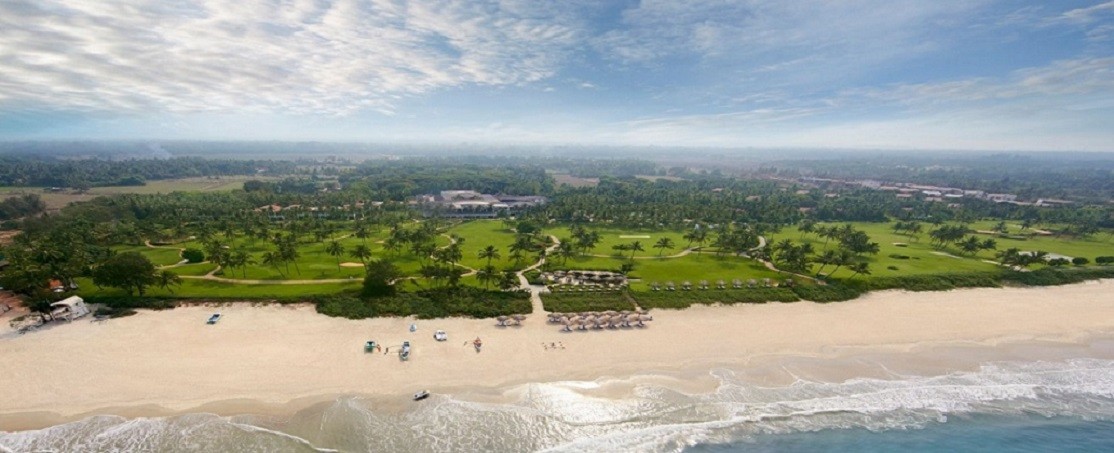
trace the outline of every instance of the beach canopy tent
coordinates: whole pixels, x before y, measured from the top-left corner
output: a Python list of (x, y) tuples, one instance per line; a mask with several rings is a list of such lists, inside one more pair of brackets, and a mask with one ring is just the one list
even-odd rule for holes
[(81, 297), (76, 296), (72, 296), (51, 304), (51, 316), (55, 319), (65, 319), (71, 321), (91, 313)]

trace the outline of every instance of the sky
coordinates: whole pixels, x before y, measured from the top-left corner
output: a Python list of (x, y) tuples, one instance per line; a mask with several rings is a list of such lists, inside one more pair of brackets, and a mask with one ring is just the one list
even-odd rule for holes
[(278, 140), (718, 147), (1114, 151), (1114, 1), (922, 0), (644, 0), (477, 0), (455, 1), (346, 0), (113, 0), (0, 0), (0, 140)]

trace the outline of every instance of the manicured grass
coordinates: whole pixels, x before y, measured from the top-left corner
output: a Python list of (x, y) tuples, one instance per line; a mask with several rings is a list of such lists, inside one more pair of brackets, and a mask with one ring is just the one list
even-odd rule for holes
[[(955, 245), (940, 249), (932, 246), (929, 232), (936, 227), (923, 222), (924, 230), (918, 238), (892, 232), (892, 223), (874, 223), (852, 222), (854, 227), (867, 233), (873, 241), (879, 243), (881, 253), (867, 258), (873, 275), (864, 278), (895, 277), (914, 275), (993, 271), (1000, 267), (984, 261), (996, 261), (996, 252), (1015, 247), (1024, 251), (1040, 250), (1073, 257), (1083, 256), (1093, 261), (1095, 256), (1114, 255), (1114, 245), (1106, 234), (1098, 234), (1086, 239), (1060, 238), (1034, 235), (1025, 240), (1011, 239), (989, 234), (976, 234), (980, 239), (993, 238), (997, 243), (997, 250), (981, 251), (973, 255), (966, 255)], [(818, 252), (824, 250), (824, 239), (812, 234), (802, 236), (794, 227), (787, 227), (779, 234), (768, 237), (771, 244), (786, 238), (798, 243), (811, 242)], [(980, 221), (971, 225), (972, 230), (991, 230), (997, 221)], [(853, 273), (845, 268), (841, 268), (831, 275), (837, 278), (848, 278)], [(1011, 235), (1020, 232), (1020, 224), (1007, 222)], [(828, 248), (835, 248), (835, 241), (829, 241)], [(835, 267), (829, 266), (823, 272), (828, 273)], [(819, 269), (819, 265), (813, 265), (813, 273)], [(909, 257), (904, 260), (893, 255)], [(897, 270), (887, 269), (893, 265)], [(894, 243), (905, 243), (903, 247)]]
[[(238, 298), (263, 299), (270, 298), (287, 299), (304, 297), (308, 299), (313, 296), (327, 294), (334, 294), (359, 288), (362, 281), (357, 279), (350, 283), (295, 285), (257, 285), (235, 284), (193, 279), (183, 279), (182, 285), (178, 287), (172, 287), (173, 292), (155, 287), (148, 290), (147, 295), (157, 297), (188, 298)], [(89, 279), (77, 279), (80, 286), (78, 294), (82, 296), (121, 296), (125, 294), (122, 290), (111, 288), (98, 289)]]
[(117, 253), (132, 252), (137, 252), (146, 257), (157, 266), (163, 266), (175, 264), (182, 260), (177, 249), (156, 248), (152, 248), (144, 246), (119, 246), (113, 248)]
[[(991, 271), (999, 267), (981, 260), (994, 260), (994, 251), (981, 252), (973, 257), (963, 256), (959, 250), (954, 247), (943, 249), (937, 249), (932, 246), (926, 231), (921, 234), (920, 241), (908, 236), (895, 234), (890, 230), (890, 224), (864, 223), (851, 223), (856, 229), (864, 231), (873, 241), (879, 244), (880, 252), (876, 255), (867, 257), (872, 275), (858, 278), (885, 277), (971, 271)], [(811, 243), (818, 254), (825, 250), (824, 239), (813, 234), (803, 235), (794, 228), (785, 228), (780, 234), (767, 236), (770, 245), (774, 244), (783, 239), (789, 239), (797, 243)], [(832, 272), (835, 266), (826, 266), (822, 272), (836, 278), (848, 278), (854, 273), (844, 267)], [(828, 242), (827, 249), (836, 249), (837, 243), (833, 240)], [(817, 273), (821, 265), (813, 264), (812, 273)], [(896, 258), (892, 255), (905, 256), (909, 259)], [(897, 270), (887, 268), (893, 265)]]
[[(1006, 222), (1008, 229), (1006, 235), (1012, 237), (1023, 236), (1027, 239), (1014, 239), (993, 234), (980, 233), (976, 235), (981, 238), (993, 238), (997, 241), (999, 250), (1015, 248), (1025, 251), (1032, 251), (1041, 250), (1051, 253), (1073, 257), (1084, 257), (1093, 262), (1096, 256), (1114, 256), (1114, 239), (1104, 231), (1083, 239), (1062, 236), (1058, 238), (1050, 235), (1038, 235), (1032, 229), (1042, 229), (1038, 227), (1022, 231), (1020, 223), (1012, 222)], [(998, 221), (982, 221), (971, 224), (973, 230), (991, 231)]]
[(495, 246), (501, 258), (491, 260), (491, 265), (499, 270), (510, 269), (520, 269), (535, 262), (536, 258), (530, 254), (524, 254), (524, 258), (517, 263), (511, 257), (510, 246), (515, 242), (516, 234), (512, 231), (505, 228), (501, 220), (474, 220), (452, 227), (448, 232), (464, 238), (461, 248), (463, 257), (461, 264), (470, 268), (479, 269), (487, 265), (488, 260), (478, 258), (478, 253), (489, 245)]
[(721, 278), (729, 285), (734, 278), (742, 280), (770, 278), (777, 281), (793, 277), (789, 275), (782, 275), (765, 268), (762, 264), (750, 259), (739, 257), (718, 257), (708, 253), (703, 254), (691, 254), (685, 257), (648, 260), (637, 260), (632, 274), (642, 280), (631, 284), (631, 289), (637, 291), (648, 290), (652, 282), (664, 283), (672, 280), (679, 288), (683, 281), (690, 281), (694, 286), (701, 280), (707, 280), (712, 287)]
[[(669, 231), (629, 230), (610, 228), (586, 228), (590, 231), (597, 231), (600, 236), (600, 241), (593, 250), (587, 252), (591, 254), (610, 255), (621, 253), (611, 248), (617, 245), (624, 244), (628, 245), (636, 241), (640, 243), (644, 251), (634, 253), (634, 257), (649, 257), (661, 255), (671, 255), (679, 253), (686, 248), (687, 241), (683, 239), (685, 232)], [(553, 235), (561, 239), (572, 237), (571, 230), (567, 227), (546, 228), (544, 233)], [(674, 244), (674, 249), (657, 249), (652, 247), (662, 237), (671, 239)], [(621, 252), (625, 256), (631, 256), (631, 251)]]
[[(562, 269), (567, 270), (596, 270), (619, 271), (622, 265), (630, 260), (624, 258), (604, 257), (597, 257), (582, 255), (579, 255), (568, 258), (567, 260), (557, 256), (547, 258), (547, 269), (554, 270)], [(645, 260), (638, 260), (638, 264)]]
[(201, 263), (187, 264), (166, 269), (181, 276), (183, 275), (188, 276), (198, 276), (205, 275), (216, 268), (216, 264), (208, 263)]

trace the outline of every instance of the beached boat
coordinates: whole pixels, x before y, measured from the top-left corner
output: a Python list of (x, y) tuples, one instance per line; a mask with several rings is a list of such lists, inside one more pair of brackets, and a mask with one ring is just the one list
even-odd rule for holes
[(422, 390), (417, 392), (413, 395), (413, 400), (416, 401), (420, 401), (425, 399), (429, 397), (431, 393), (427, 390)]
[(215, 324), (219, 321), (221, 317), (221, 313), (215, 313), (211, 315), (207, 321), (207, 324), (211, 324), (209, 325)]
[(441, 330), (437, 330), (434, 334), (433, 336), (436, 341), (447, 341), (447, 334), (445, 331)]
[(410, 355), (411, 350), (410, 341), (404, 341), (400, 350), (399, 355), (401, 360), (408, 360)]
[(378, 346), (375, 340), (369, 340), (367, 341), (366, 341), (364, 346), (365, 352), (375, 352)]

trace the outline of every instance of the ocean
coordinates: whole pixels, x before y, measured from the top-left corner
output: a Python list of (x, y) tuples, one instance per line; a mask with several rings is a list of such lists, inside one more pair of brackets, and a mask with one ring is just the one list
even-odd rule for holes
[(761, 385), (723, 368), (709, 371), (716, 388), (706, 392), (685, 392), (639, 378), (623, 384), (624, 392), (601, 392), (602, 387), (616, 386), (615, 380), (523, 384), (507, 390), (502, 401), (475, 401), (437, 393), (421, 403), (348, 396), (307, 408), (289, 417), (243, 415), (228, 417), (200, 413), (166, 417), (129, 419), (104, 415), (37, 430), (0, 433), (0, 452), (50, 451), (97, 452), (313, 452), (317, 451), (372, 452), (514, 452), (535, 451), (802, 452), (825, 451), (885, 452), (977, 452), (1114, 451), (1114, 360), (1079, 358), (1056, 360), (986, 362), (972, 370), (930, 375), (892, 374), (888, 376), (829, 381), (799, 378), (787, 384)]

